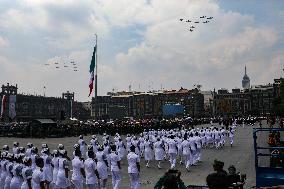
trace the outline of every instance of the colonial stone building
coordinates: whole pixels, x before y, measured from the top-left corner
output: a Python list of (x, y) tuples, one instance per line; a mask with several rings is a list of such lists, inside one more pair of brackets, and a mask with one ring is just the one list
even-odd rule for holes
[(194, 116), (202, 116), (204, 112), (204, 100), (203, 96), (197, 89), (189, 90), (181, 88), (180, 90), (162, 91), (155, 91), (146, 93), (140, 92), (128, 92), (108, 93), (108, 96), (100, 96), (92, 99), (92, 116), (96, 118), (112, 118), (133, 117), (137, 118), (158, 117), (163, 117), (163, 105), (168, 104), (180, 104), (184, 106), (185, 113)]
[(269, 84), (267, 85), (260, 85), (252, 86), (248, 89), (243, 90), (237, 89), (233, 89), (231, 93), (226, 89), (222, 89), (218, 90), (218, 92), (214, 94), (214, 98), (213, 102), (214, 108), (213, 115), (253, 115), (257, 116), (264, 115), (269, 115), (271, 112), (273, 107), (272, 102), (273, 104), (273, 100), (277, 95), (277, 85), (273, 84)]
[[(74, 93), (67, 92), (62, 94), (62, 97), (48, 97), (36, 95), (19, 94), (17, 85), (13, 86), (8, 83), (7, 85), (2, 85), (2, 90), (0, 93), (0, 99), (4, 95), (8, 96), (11, 95), (16, 95), (16, 101), (15, 105), (16, 115), (15, 120), (20, 121), (29, 121), (34, 119), (45, 118), (49, 118), (55, 120), (62, 120), (67, 118), (74, 117), (81, 119), (86, 119), (90, 118), (90, 111), (87, 110), (82, 103), (74, 101)], [(9, 119), (9, 97), (5, 104), (5, 108), (4, 113), (3, 120), (8, 121)], [(0, 105), (1, 108), (1, 102)]]

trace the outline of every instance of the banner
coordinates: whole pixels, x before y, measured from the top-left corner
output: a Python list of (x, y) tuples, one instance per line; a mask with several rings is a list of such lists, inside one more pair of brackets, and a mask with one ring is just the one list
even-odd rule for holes
[(5, 109), (6, 101), (7, 98), (6, 95), (3, 95), (2, 97), (1, 110), (1, 116), (0, 114), (1, 118), (3, 118)]
[(16, 102), (16, 95), (10, 95), (9, 98), (9, 117), (13, 120), (16, 116), (15, 104)]

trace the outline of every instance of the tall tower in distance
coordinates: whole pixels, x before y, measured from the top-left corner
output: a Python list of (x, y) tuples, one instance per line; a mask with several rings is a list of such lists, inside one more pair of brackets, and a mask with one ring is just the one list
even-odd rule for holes
[(246, 65), (245, 68), (245, 75), (243, 76), (242, 83), (242, 87), (245, 89), (249, 89), (250, 87), (250, 80), (248, 76), (247, 77), (246, 69)]

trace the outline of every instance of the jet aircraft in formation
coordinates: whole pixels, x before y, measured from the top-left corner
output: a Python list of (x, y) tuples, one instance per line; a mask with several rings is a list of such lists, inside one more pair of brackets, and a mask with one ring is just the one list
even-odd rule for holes
[[(201, 16), (198, 18), (202, 19), (206, 19), (205, 21), (199, 20), (193, 21), (188, 19), (180, 18), (180, 20), (179, 18), (180, 22), (186, 21), (184, 22), (189, 23), (191, 22), (192, 23), (199, 24), (200, 22), (203, 23), (209, 23), (209, 19), (210, 20), (214, 18), (211, 16), (209, 17), (205, 16)], [(191, 32), (195, 31), (193, 29), (196, 27), (192, 25), (191, 24), (190, 29), (187, 29)]]
[[(73, 61), (69, 62), (73, 65), (73, 71), (77, 72), (78, 71), (77, 67), (78, 68), (75, 62)], [(58, 62), (54, 62), (53, 64), (54, 64), (56, 69), (60, 69), (60, 68), (59, 64), (60, 65)], [(62, 67), (61, 68), (68, 68), (69, 66), (64, 63)], [(46, 63), (43, 65), (47, 66), (52, 65), (52, 63)], [(72, 67), (71, 65), (70, 67)]]

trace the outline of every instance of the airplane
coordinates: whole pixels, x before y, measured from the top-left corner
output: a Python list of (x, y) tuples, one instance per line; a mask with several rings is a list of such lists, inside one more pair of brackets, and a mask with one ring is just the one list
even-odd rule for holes
[(193, 30), (191, 29), (188, 31), (193, 32)]
[(188, 22), (192, 22), (189, 20), (185, 21)]
[(194, 22), (197, 23), (199, 23), (199, 21)]
[(55, 64), (60, 64), (57, 62), (55, 62)]
[(189, 27), (192, 28), (196, 28), (193, 26)]
[(183, 19), (180, 19), (180, 21), (183, 21)]
[(202, 16), (199, 18), (205, 18), (207, 16)]
[(213, 17), (209, 17), (206, 19), (213, 19)]
[(202, 22), (204, 23), (208, 23), (210, 21), (204, 21), (206, 22)]

